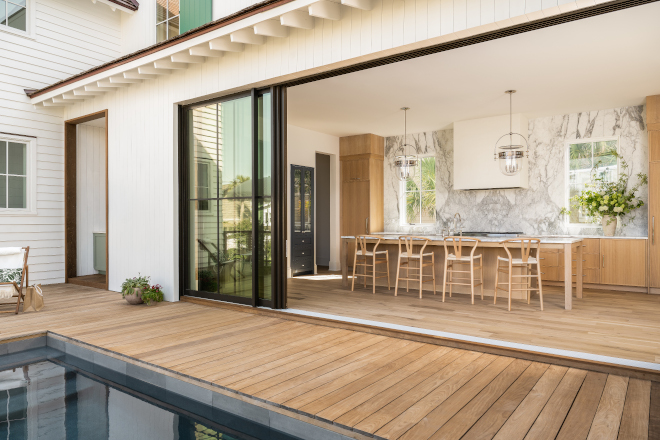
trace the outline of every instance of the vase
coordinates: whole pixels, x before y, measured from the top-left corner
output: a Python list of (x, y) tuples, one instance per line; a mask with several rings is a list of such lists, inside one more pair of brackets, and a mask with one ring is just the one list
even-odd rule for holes
[(615, 235), (618, 217), (614, 216), (604, 215), (601, 221), (604, 235), (610, 237)]
[(129, 294), (125, 295), (124, 298), (129, 304), (134, 305), (141, 304), (143, 303), (142, 296), (142, 289), (140, 288), (134, 288), (132, 289), (133, 293), (129, 295)]

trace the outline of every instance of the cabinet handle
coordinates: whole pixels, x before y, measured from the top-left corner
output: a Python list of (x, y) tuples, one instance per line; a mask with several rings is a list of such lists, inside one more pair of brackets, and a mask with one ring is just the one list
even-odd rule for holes
[(365, 220), (365, 233), (369, 234), (369, 218), (368, 216)]
[(652, 245), (654, 245), (654, 240), (655, 230), (654, 221), (655, 217), (653, 215), (652, 220)]
[(605, 255), (603, 255), (602, 258), (602, 266), (604, 269), (605, 265)]

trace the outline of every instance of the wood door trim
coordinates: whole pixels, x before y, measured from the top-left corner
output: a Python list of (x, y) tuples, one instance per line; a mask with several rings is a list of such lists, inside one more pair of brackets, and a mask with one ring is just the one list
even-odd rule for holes
[(108, 149), (108, 109), (100, 111), (76, 118), (65, 120), (64, 159), (64, 180), (65, 258), (65, 283), (69, 283), (69, 279), (77, 277), (77, 223), (76, 219), (77, 209), (77, 179), (76, 175), (77, 169), (77, 125), (98, 119), (105, 118), (105, 194), (106, 216), (105, 220), (106, 226), (106, 278), (105, 289), (108, 290), (109, 278), (109, 249), (108, 245), (109, 227)]

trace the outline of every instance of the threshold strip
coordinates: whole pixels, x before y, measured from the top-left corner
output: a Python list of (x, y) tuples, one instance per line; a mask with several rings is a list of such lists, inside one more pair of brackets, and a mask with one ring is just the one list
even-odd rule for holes
[(383, 322), (301, 310), (288, 308), (278, 310), (278, 312), (345, 322), (413, 333), (455, 340), (481, 344), (542, 354), (572, 358), (581, 360), (650, 370), (660, 372), (660, 364), (588, 353), (553, 348), (498, 340), (420, 328)]

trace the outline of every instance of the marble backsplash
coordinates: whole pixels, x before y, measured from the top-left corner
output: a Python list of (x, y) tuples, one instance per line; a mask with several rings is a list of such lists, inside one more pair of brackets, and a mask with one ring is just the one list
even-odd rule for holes
[[(559, 211), (567, 204), (565, 159), (566, 141), (570, 140), (609, 136), (619, 136), (619, 151), (630, 167), (631, 174), (648, 173), (648, 146), (644, 106), (634, 106), (621, 108), (531, 119), (528, 126), (529, 156), (529, 189), (476, 190), (466, 191), (453, 189), (453, 130), (449, 129), (408, 135), (407, 142), (416, 147), (418, 156), (436, 156), (436, 223), (425, 225), (401, 225), (400, 217), (401, 201), (401, 185), (395, 176), (394, 157), (402, 151), (403, 135), (385, 138), (384, 185), (385, 206), (384, 210), (385, 232), (401, 232), (427, 234), (436, 233), (452, 225), (454, 214), (459, 212), (463, 220), (463, 230), (478, 231), (507, 231), (543, 235), (602, 235), (602, 230), (597, 225), (569, 226)], [(635, 218), (624, 227), (617, 227), (617, 236), (647, 236), (648, 209), (644, 207), (634, 212)], [(638, 195), (646, 203), (648, 199), (648, 188), (644, 186)]]

